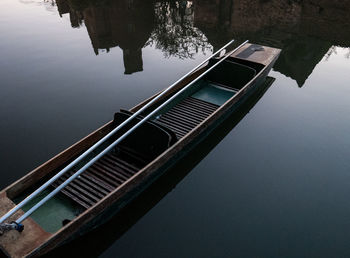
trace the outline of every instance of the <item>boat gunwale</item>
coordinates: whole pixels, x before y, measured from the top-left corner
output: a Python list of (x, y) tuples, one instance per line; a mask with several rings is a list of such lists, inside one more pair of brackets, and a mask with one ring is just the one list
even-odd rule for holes
[[(114, 120), (110, 120), (89, 134), (63, 150), (51, 158), (35, 168), (22, 177), (10, 184), (0, 191), (0, 194), (4, 193), (10, 199), (14, 198), (30, 188), (30, 186), (38, 182), (42, 177), (47, 175), (66, 163), (80, 153), (88, 149), (90, 145), (95, 143), (105, 135), (111, 130), (113, 126)], [(172, 89), (169, 92), (159, 99), (157, 103), (161, 102), (165, 98), (175, 93), (190, 82), (199, 76), (199, 75), (204, 72), (205, 64), (196, 70), (183, 80), (181, 81)], [(135, 112), (141, 108), (164, 91), (165, 89), (158, 92), (129, 109), (128, 111)], [(34, 177), (35, 176), (39, 177), (36, 181)], [(19, 190), (17, 186), (18, 185), (22, 186)], [(29, 187), (25, 185), (30, 184)]]
[[(44, 254), (66, 240), (70, 234), (73, 234), (86, 223), (91, 222), (96, 215), (101, 214), (114, 203), (120, 203), (118, 207), (123, 208), (123, 199), (130, 199), (127, 195), (139, 188), (147, 181), (148, 182), (151, 178), (159, 176), (156, 172), (160, 168), (164, 166), (173, 159), (175, 159), (176, 154), (189, 145), (192, 140), (206, 131), (207, 127), (214, 124), (216, 120), (236, 104), (242, 97), (266, 71), (271, 68), (278, 57), (280, 50), (278, 50), (268, 64), (256, 62), (265, 65), (257, 74), (229, 99), (216, 110), (173, 145), (123, 183), (108, 194), (93, 206), (81, 213), (69, 223), (50, 236), (47, 241), (33, 249), (29, 255), (33, 255)], [(103, 130), (109, 130), (113, 123), (113, 119), (76, 143), (61, 152), (46, 162), (4, 189), (1, 193), (9, 191), (18, 184), (24, 184), (37, 174), (43, 173), (47, 175), (61, 165), (67, 162), (80, 151), (75, 148), (86, 149), (91, 142), (99, 140), (91, 138), (103, 138)], [(206, 65), (191, 73), (185, 80), (178, 83), (174, 89), (170, 91), (157, 101), (155, 105), (182, 88), (188, 83), (198, 77), (207, 65)], [(164, 91), (164, 89), (130, 109), (130, 111), (134, 112), (141, 108), (154, 98)], [(61, 160), (61, 164), (56, 164), (56, 168), (51, 168), (50, 165), (54, 166), (56, 159), (66, 159), (67, 160)], [(230, 56), (235, 58), (238, 53)], [(63, 155), (68, 157), (60, 157)], [(45, 172), (45, 169), (50, 170)]]
[[(217, 119), (215, 118), (220, 116), (228, 110), (235, 104), (236, 104), (248, 89), (254, 86), (254, 82), (260, 78), (265, 72), (271, 68), (277, 58), (278, 58), (279, 52), (274, 57), (273, 61), (266, 65), (248, 82), (234, 95), (229, 99), (210, 115), (194, 128), (168, 149), (159, 155), (158, 157), (136, 173), (122, 184), (115, 189), (93, 206), (86, 210), (64, 227), (55, 233), (51, 238), (52, 239), (63, 233), (71, 227), (76, 226), (75, 228), (79, 228), (79, 226), (75, 225), (79, 220), (83, 220), (84, 216), (89, 217), (94, 210), (98, 214), (103, 213), (103, 211), (111, 205), (107, 205), (98, 210), (102, 205), (110, 199), (115, 199), (110, 202), (111, 204), (124, 198), (126, 194), (131, 192), (141, 184), (152, 176), (157, 169), (162, 167), (169, 160), (172, 155), (177, 153), (191, 142), (192, 139), (195, 138), (205, 131), (206, 127), (205, 124), (213, 124)], [(121, 209), (124, 205), (120, 204)], [(169, 93), (170, 96), (173, 93)], [(81, 222), (82, 225), (85, 222)]]

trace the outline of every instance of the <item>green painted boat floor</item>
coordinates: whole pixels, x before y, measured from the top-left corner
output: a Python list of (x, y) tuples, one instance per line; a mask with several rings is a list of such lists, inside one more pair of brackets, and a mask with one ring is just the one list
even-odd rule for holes
[[(63, 227), (62, 221), (66, 220), (71, 220), (75, 218), (78, 214), (82, 212), (82, 207), (78, 206), (64, 196), (65, 195), (58, 194), (51, 199), (40, 208), (33, 213), (30, 217), (37, 223), (46, 231), (52, 233), (56, 232)], [(51, 191), (45, 190), (21, 209), (24, 211), (27, 211), (34, 205), (46, 196)], [(18, 202), (22, 201), (19, 198)]]
[(221, 106), (223, 104), (229, 99), (236, 93), (236, 91), (227, 89), (208, 81), (204, 80), (200, 82), (202, 83), (200, 84), (204, 84), (201, 88), (201, 89), (194, 93), (191, 97), (205, 101), (214, 104)]

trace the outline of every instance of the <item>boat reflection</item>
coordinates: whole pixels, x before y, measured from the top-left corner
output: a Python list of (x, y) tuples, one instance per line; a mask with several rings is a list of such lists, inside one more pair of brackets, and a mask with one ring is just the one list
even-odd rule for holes
[(122, 209), (119, 213), (106, 223), (100, 226), (96, 229), (77, 239), (47, 254), (46, 257), (63, 257), (67, 253), (73, 256), (86, 257), (97, 257), (107, 249), (135, 224), (173, 189), (199, 163), (202, 159), (206, 157), (211, 150), (235, 127), (256, 104), (272, 84), (275, 78), (267, 77), (265, 81), (240, 107), (206, 138), (200, 143), (172, 168), (161, 176), (155, 183), (148, 188), (138, 197), (128, 205)]

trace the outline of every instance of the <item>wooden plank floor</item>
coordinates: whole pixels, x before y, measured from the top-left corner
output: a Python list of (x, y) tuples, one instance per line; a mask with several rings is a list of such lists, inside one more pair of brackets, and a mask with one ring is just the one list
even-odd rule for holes
[[(95, 204), (105, 196), (127, 180), (142, 168), (126, 162), (119, 158), (117, 154), (113, 153), (108, 153), (96, 162), (89, 168), (64, 188), (60, 191), (74, 201), (87, 209)], [(70, 177), (75, 172), (67, 172), (67, 173), (54, 182), (52, 186), (57, 187)]]
[[(100, 159), (78, 177), (60, 191), (65, 195), (83, 207), (87, 209), (94, 205), (105, 196), (111, 192), (130, 178), (146, 164), (140, 165), (133, 165), (120, 158), (118, 154), (111, 152)], [(188, 97), (173, 107), (159, 118), (154, 121), (172, 130), (176, 135), (179, 140), (183, 137), (215, 111), (220, 106), (194, 98)], [(68, 172), (51, 185), (57, 187), (70, 177), (74, 172)]]
[(191, 97), (188, 97), (172, 108), (166, 113), (156, 120), (159, 123), (175, 132), (179, 140), (180, 139), (193, 129), (219, 108), (219, 106), (208, 102)]

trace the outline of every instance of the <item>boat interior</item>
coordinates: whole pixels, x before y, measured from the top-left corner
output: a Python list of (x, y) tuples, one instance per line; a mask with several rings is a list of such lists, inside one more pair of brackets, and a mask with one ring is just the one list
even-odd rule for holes
[[(182, 94), (176, 98), (172, 104), (164, 108), (149, 121), (143, 124), (111, 151), (100, 159), (43, 206), (30, 216), (35, 221), (47, 232), (54, 233), (83, 212), (88, 209), (125, 182), (171, 146), (184, 137), (242, 89), (246, 85), (263, 69), (264, 65), (233, 57), (230, 57), (213, 69)], [(24, 211), (29, 210), (32, 205), (45, 196), (49, 192), (61, 184), (85, 163), (81, 163), (62, 176), (52, 184), (52, 188), (43, 192), (23, 208)], [(50, 173), (31, 189), (28, 189), (20, 195), (12, 199), (17, 204), (43, 182), (63, 168), (62, 166)], [(95, 155), (142, 118), (140, 116), (120, 131), (107, 142), (93, 153), (91, 157)], [(113, 126), (119, 125), (133, 114), (129, 111), (122, 110), (114, 115)]]
[(103, 225), (99, 227), (70, 243), (58, 248), (47, 255), (47, 257), (62, 257), (69, 251), (71, 255), (87, 257), (98, 257), (117, 240), (141, 218), (151, 209), (166, 195), (175, 188), (177, 184), (181, 182), (191, 171), (241, 120), (254, 106), (268, 89), (275, 80), (268, 76), (261, 88), (253, 93), (249, 100), (240, 106), (238, 110), (222, 123), (218, 127), (215, 131), (207, 137), (193, 149), (192, 149), (188, 155), (165, 173), (141, 195), (136, 198), (136, 199), (110, 220)]

